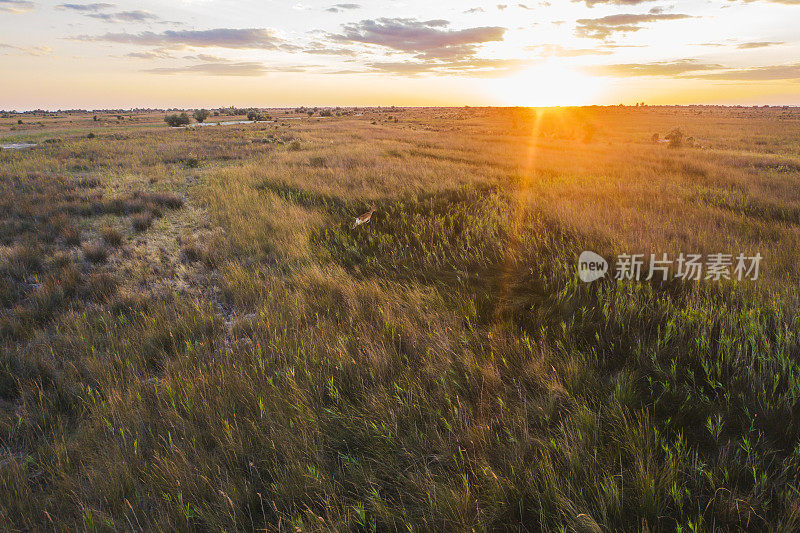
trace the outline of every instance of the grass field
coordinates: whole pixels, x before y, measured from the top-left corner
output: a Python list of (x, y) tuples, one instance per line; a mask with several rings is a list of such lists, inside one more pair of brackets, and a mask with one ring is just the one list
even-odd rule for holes
[[(595, 107), (544, 109), (367, 109), (326, 119), (268, 109), (277, 121), (197, 128), (167, 128), (162, 113), (68, 114), (0, 118), (0, 143), (31, 140), (36, 148), (0, 152), (0, 523), (8, 530), (482, 531), (788, 531), (800, 529), (800, 297), (800, 110), (796, 108)], [(579, 281), (576, 260), (583, 249), (611, 258), (621, 253), (763, 254), (760, 276), (756, 281)], [(677, 127), (689, 138), (679, 148), (655, 141)], [(351, 226), (371, 201), (378, 207), (369, 224)]]

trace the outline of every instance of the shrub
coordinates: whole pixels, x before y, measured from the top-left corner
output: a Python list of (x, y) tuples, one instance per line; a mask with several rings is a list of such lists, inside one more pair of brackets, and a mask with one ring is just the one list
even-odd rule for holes
[(199, 123), (203, 122), (210, 116), (210, 112), (208, 110), (204, 109), (199, 109), (194, 112), (193, 116), (195, 120)]
[(654, 143), (658, 143), (660, 139), (660, 135), (658, 133), (654, 133), (651, 138), (652, 142)]
[(90, 132), (87, 136), (88, 139), (92, 139), (96, 137), (96, 135), (92, 132)]
[(171, 127), (176, 127), (190, 124), (191, 120), (186, 112), (179, 114), (174, 114), (165, 116), (164, 121)]
[(319, 168), (327, 166), (326, 165), (326, 159), (320, 156), (310, 157), (309, 162), (310, 166), (315, 168)]
[(290, 151), (300, 151), (301, 147), (301, 145), (299, 141), (295, 140), (289, 144), (288, 149)]
[(151, 225), (153, 220), (153, 216), (151, 212), (145, 212), (136, 214), (132, 218), (132, 226), (135, 232), (142, 232), (148, 229)]

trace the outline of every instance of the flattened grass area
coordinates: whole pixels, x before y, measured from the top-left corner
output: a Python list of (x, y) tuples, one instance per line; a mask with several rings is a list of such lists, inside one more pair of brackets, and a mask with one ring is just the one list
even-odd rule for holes
[[(359, 115), (185, 130), (160, 127), (161, 115), (134, 115), (135, 128), (101, 116), (93, 139), (65, 129), (95, 126), (91, 115), (59, 119), (50, 126), (57, 141), (23, 152), (0, 151), (0, 523), (10, 530), (536, 530), (617, 531), (795, 530), (800, 527), (800, 351), (797, 282), (800, 271), (800, 112), (794, 108), (649, 108), (364, 110)], [(610, 258), (619, 253), (761, 253), (764, 257), (758, 282), (579, 282), (576, 257), (587, 248)], [(651, 140), (679, 126), (695, 145), (674, 150)], [(351, 222), (373, 201), (378, 207), (370, 222), (353, 230)]]

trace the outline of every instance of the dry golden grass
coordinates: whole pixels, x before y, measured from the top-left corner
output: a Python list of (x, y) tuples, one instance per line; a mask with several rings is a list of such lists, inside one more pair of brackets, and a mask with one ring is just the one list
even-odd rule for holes
[[(290, 120), (279, 110), (267, 110), (278, 122), (169, 130), (161, 115), (142, 113), (123, 119), (68, 114), (17, 127), (15, 116), (0, 120), (0, 134), (14, 140), (60, 138), (27, 151), (0, 151), (0, 518), (9, 529), (256, 530), (471, 530), (475, 529), (600, 530), (794, 530), (800, 518), (800, 450), (797, 292), (800, 214), (800, 112), (781, 108), (363, 109), (352, 115)], [(601, 253), (762, 253), (762, 277), (756, 282), (578, 282), (575, 261), (584, 248)], [(693, 141), (675, 150), (653, 140), (678, 127)], [(373, 201), (378, 208), (369, 223), (354, 229), (351, 221)]]

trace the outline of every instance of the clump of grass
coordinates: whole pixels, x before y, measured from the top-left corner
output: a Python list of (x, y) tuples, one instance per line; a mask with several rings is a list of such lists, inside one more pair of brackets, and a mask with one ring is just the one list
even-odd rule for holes
[(141, 232), (145, 231), (152, 225), (153, 219), (153, 214), (149, 211), (146, 212), (138, 213), (132, 216), (131, 221), (134, 232)]
[(183, 237), (178, 240), (181, 248), (181, 253), (184, 260), (190, 262), (202, 261), (206, 256), (205, 249), (196, 238), (189, 238)]
[(93, 263), (101, 263), (106, 261), (108, 256), (108, 252), (106, 248), (102, 243), (96, 242), (90, 242), (88, 243), (84, 243), (82, 247), (83, 253), (87, 260)]
[(122, 235), (120, 231), (114, 228), (106, 226), (101, 231), (101, 235), (103, 240), (105, 244), (112, 247), (116, 247), (120, 245), (122, 241)]
[(301, 145), (300, 141), (296, 140), (292, 140), (288, 145), (288, 151), (296, 152), (301, 150)]
[(76, 246), (80, 244), (81, 240), (81, 233), (79, 229), (73, 225), (62, 225), (61, 235), (64, 240), (65, 244), (69, 246)]
[(116, 293), (118, 282), (114, 275), (108, 272), (101, 271), (99, 272), (93, 272), (84, 282), (83, 296), (91, 298), (98, 302), (110, 302)]
[(314, 156), (309, 159), (309, 165), (314, 168), (320, 168), (325, 167), (327, 162), (325, 157), (319, 156)]

